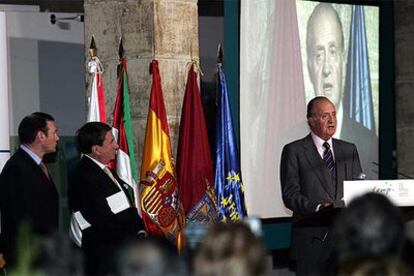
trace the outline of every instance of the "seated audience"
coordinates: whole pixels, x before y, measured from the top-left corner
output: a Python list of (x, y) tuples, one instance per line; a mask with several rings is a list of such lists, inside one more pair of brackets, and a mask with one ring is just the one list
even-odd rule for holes
[(354, 276), (373, 275), (394, 276), (403, 276), (408, 275), (407, 271), (405, 267), (400, 260), (393, 258), (373, 256), (366, 256), (364, 257), (360, 256), (353, 258), (347, 259), (341, 266), (337, 274), (339, 276)]
[[(405, 242), (405, 230), (400, 210), (391, 203), (384, 195), (376, 193), (368, 193), (353, 200), (346, 209), (345, 208), (334, 225), (334, 234), (336, 250), (336, 255), (339, 271), (343, 271), (349, 264), (355, 260), (361, 262), (356, 267), (362, 270), (365, 264), (368, 267), (379, 260), (388, 260), (395, 263), (399, 263)], [(389, 265), (384, 263), (384, 267)]]
[(193, 263), (194, 276), (205, 276), (226, 275), (230, 276), (257, 275), (265, 275), (265, 251), (259, 238), (257, 238), (247, 226), (243, 224), (219, 224), (213, 226), (209, 230), (196, 253)]
[(133, 241), (126, 243), (124, 247), (118, 252), (117, 262), (117, 275), (124, 276), (134, 275), (137, 276), (184, 276), (188, 275), (186, 264), (184, 262), (178, 255), (174, 246), (165, 240), (152, 239), (148, 238), (140, 241)]

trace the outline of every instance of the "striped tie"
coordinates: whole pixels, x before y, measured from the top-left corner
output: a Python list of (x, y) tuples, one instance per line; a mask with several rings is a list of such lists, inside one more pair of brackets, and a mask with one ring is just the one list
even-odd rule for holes
[(323, 144), (324, 150), (323, 155), (323, 159), (328, 170), (332, 172), (335, 168), (335, 163), (333, 157), (332, 150), (331, 152), (330, 146), (328, 142), (326, 142)]

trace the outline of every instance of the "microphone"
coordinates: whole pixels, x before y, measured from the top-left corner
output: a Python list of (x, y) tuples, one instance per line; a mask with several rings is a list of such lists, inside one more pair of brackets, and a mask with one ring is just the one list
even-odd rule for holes
[[(361, 172), (362, 173), (359, 173), (357, 177), (353, 177), (353, 174), (351, 179), (354, 180), (366, 180), (366, 176), (367, 177), (365, 173)], [(347, 172), (347, 167), (345, 162), (345, 172)], [(345, 179), (347, 179), (346, 177)]]
[(357, 178), (355, 179), (360, 180), (366, 180), (366, 174), (362, 172), (357, 176)]
[[(400, 176), (404, 177), (408, 179), (414, 179), (413, 177), (401, 172), (398, 171), (396, 172), (398, 176)], [(373, 161), (374, 162), (370, 162), (378, 167), (378, 168), (383, 169), (383, 167), (377, 162)]]

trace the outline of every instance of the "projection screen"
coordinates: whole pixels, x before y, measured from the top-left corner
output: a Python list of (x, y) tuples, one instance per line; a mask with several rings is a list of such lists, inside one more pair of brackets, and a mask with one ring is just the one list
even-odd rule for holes
[[(289, 142), (305, 137), (309, 132), (305, 115), (307, 102), (317, 95), (327, 96), (335, 103), (337, 110), (338, 129), (334, 137), (355, 143), (358, 149), (364, 172), (368, 179), (378, 179), (378, 135), (379, 117), (378, 112), (379, 88), (379, 8), (375, 6), (360, 6), (344, 4), (321, 3), (312, 1), (271, 0), (241, 0), (240, 36), (240, 121), (241, 165), (245, 187), (246, 203), (249, 215), (255, 215), (263, 218), (274, 217), (286, 217), (292, 215), (282, 202), (279, 176), (280, 156), (283, 146)], [(337, 15), (334, 19), (328, 18), (324, 10), (333, 8)], [(319, 47), (319, 43), (330, 45), (326, 49)], [(335, 33), (333, 41), (329, 41), (329, 35)]]

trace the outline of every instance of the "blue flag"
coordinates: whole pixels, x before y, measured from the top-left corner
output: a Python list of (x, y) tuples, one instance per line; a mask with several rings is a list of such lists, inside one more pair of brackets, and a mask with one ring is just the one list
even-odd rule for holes
[(348, 54), (344, 106), (346, 113), (354, 120), (360, 123), (370, 130), (375, 130), (374, 116), (371, 84), (368, 51), (365, 26), (364, 6), (352, 5), (352, 15), (350, 29), (349, 47)]
[(216, 123), (216, 153), (215, 186), (217, 197), (218, 209), (220, 221), (225, 222), (235, 222), (247, 215), (244, 198), (244, 186), (242, 182), (240, 167), (240, 162), (230, 108), (227, 91), (227, 87), (224, 73), (221, 64), (218, 64), (218, 89)]

